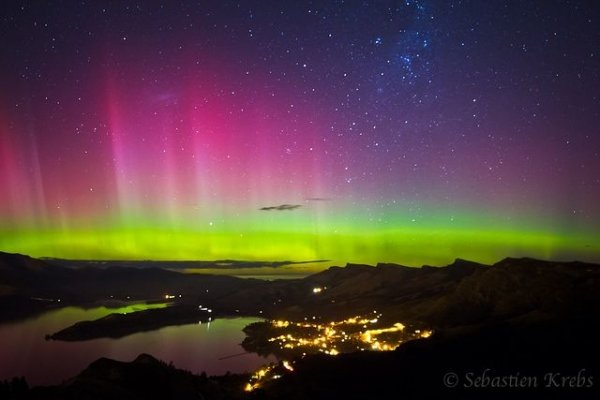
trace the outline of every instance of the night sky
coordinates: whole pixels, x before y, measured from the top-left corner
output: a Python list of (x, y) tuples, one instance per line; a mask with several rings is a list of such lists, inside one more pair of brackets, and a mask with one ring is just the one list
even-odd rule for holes
[(3, 1), (0, 5), (0, 250), (39, 256), (126, 259), (244, 259), (295, 260), (324, 259), (359, 262), (395, 262), (413, 265), (447, 263), (457, 257), (490, 262), (509, 256), (600, 261), (600, 7), (596, 1), (197, 1), (90, 1)]

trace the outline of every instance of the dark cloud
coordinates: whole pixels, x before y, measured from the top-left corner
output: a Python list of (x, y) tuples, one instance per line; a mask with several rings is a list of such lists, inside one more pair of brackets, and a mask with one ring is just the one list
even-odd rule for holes
[(332, 198), (320, 197), (313, 197), (311, 198), (306, 198), (305, 201), (330, 201), (334, 200)]
[(303, 206), (302, 205), (296, 204), (281, 204), (283, 205), (263, 207), (259, 210), (266, 211), (291, 211), (299, 208)]

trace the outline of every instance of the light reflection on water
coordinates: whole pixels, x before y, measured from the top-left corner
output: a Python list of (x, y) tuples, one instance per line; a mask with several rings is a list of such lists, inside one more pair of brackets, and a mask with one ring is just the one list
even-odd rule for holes
[(115, 312), (130, 312), (145, 308), (145, 304), (112, 309), (101, 307), (86, 310), (75, 307), (64, 307), (24, 321), (0, 325), (0, 380), (8, 379), (16, 376), (25, 376), (30, 385), (57, 384), (76, 375), (97, 358), (106, 357), (124, 361), (131, 361), (141, 353), (147, 353), (168, 363), (172, 361), (176, 367), (199, 373), (203, 371), (210, 375), (218, 375), (227, 372), (250, 372), (273, 359), (266, 359), (254, 354), (246, 354), (221, 360), (220, 358), (238, 354), (244, 351), (240, 345), (245, 336), (242, 330), (246, 325), (260, 320), (256, 318), (217, 319), (209, 323), (166, 327), (159, 330), (138, 333), (118, 339), (101, 339), (79, 342), (46, 341), (44, 337), (78, 321), (96, 319)]

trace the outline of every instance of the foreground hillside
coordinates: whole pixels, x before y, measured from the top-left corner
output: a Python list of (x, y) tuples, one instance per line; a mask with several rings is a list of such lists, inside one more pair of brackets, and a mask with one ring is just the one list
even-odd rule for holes
[(600, 314), (600, 265), (579, 262), (554, 262), (529, 259), (505, 259), (490, 266), (458, 259), (450, 266), (414, 268), (388, 264), (335, 267), (302, 279), (266, 281), (209, 275), (189, 275), (155, 268), (143, 269), (126, 267), (96, 268), (65, 268), (23, 256), (0, 253), (0, 286), (4, 289), (3, 304), (17, 304), (14, 309), (3, 308), (3, 315), (15, 318), (50, 307), (114, 298), (157, 299), (168, 293), (181, 294), (167, 310), (151, 310), (76, 324), (62, 332), (65, 340), (84, 340), (91, 337), (116, 336), (183, 322), (199, 311), (197, 303), (207, 304), (215, 310), (215, 316), (241, 314), (300, 321), (307, 319), (321, 323), (375, 311), (387, 322), (417, 323), (435, 331), (430, 338), (410, 341), (389, 352), (360, 351), (336, 356), (310, 355), (292, 360), (293, 370), (283, 368), (279, 377), (265, 382), (250, 393), (242, 392), (247, 376), (198, 377), (143, 356), (129, 364), (103, 359), (94, 363), (83, 373), (58, 386), (29, 390), (21, 380), (2, 386), (4, 398), (69, 399), (142, 399), (156, 394), (165, 399), (213, 399), (236, 398), (261, 399), (385, 399), (393, 392), (399, 398), (497, 399), (528, 398), (599, 398), (600, 374), (598, 359), (598, 318)]
[(597, 399), (600, 395), (600, 366), (598, 362), (598, 330), (591, 319), (577, 318), (560, 321), (547, 321), (529, 324), (490, 323), (484, 327), (468, 331), (436, 334), (430, 338), (407, 342), (392, 352), (360, 352), (333, 357), (323, 356), (306, 357), (294, 363), (294, 371), (284, 374), (282, 378), (268, 382), (265, 386), (252, 393), (254, 399), (383, 399), (387, 398), (416, 399), (429, 398), (462, 399)]
[(215, 399), (230, 399), (242, 396), (240, 388), (243, 384), (246, 377), (242, 375), (228, 375), (220, 377), (208, 377), (204, 375), (194, 375), (187, 371), (178, 369), (146, 354), (141, 354), (131, 362), (122, 362), (104, 358), (98, 359), (76, 376), (60, 385), (30, 389), (21, 385), (0, 385), (0, 393), (3, 399), (35, 399), (46, 400), (57, 399), (72, 400), (87, 399), (91, 400), (112, 399), (171, 399), (176, 400)]
[(6, 399), (86, 399), (95, 400), (160, 398), (165, 399), (263, 399), (267, 400), (280, 399), (314, 400), (319, 399), (383, 399), (391, 397), (406, 399), (438, 398), (453, 399), (596, 399), (600, 396), (597, 331), (593, 321), (581, 318), (559, 321), (547, 321), (530, 324), (489, 324), (483, 328), (460, 333), (439, 333), (430, 338), (408, 342), (392, 352), (359, 352), (332, 357), (323, 355), (310, 356), (293, 361), (293, 371), (285, 371), (281, 377), (248, 394), (242, 390), (249, 376), (241, 375), (227, 375), (219, 377), (198, 376), (175, 368), (146, 355), (142, 355), (130, 363), (99, 359), (77, 376), (57, 386), (28, 389), (21, 380), (0, 388)]

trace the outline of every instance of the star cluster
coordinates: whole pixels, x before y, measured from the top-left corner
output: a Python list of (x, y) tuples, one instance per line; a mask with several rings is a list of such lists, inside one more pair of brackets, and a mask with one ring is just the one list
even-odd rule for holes
[(371, 262), (444, 263), (458, 256), (489, 262), (508, 255), (600, 260), (600, 118), (599, 7), (590, 1), (406, 1), (193, 2), (123, 1), (3, 2), (0, 12), (0, 248), (34, 255), (85, 258), (209, 259), (214, 258), (282, 259), (324, 259)]

